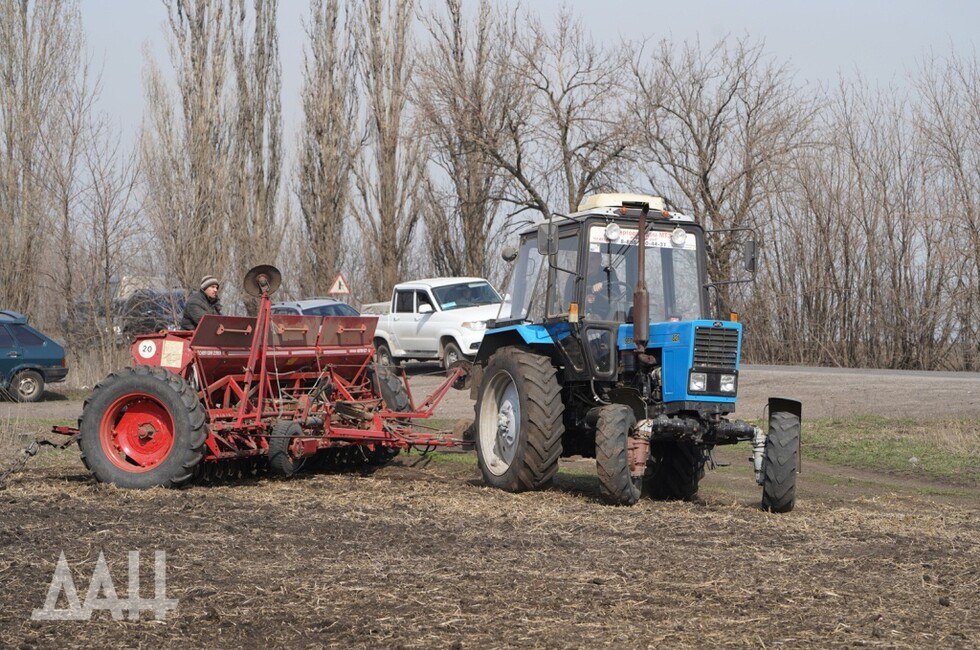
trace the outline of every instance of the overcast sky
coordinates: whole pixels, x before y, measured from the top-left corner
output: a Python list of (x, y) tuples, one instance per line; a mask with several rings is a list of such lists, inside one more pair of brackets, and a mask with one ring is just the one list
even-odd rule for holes
[[(876, 84), (902, 86), (905, 74), (930, 50), (943, 55), (952, 50), (962, 56), (975, 56), (980, 15), (980, 0), (744, 0), (582, 0), (566, 3), (590, 26), (596, 38), (616, 41), (620, 38), (668, 37), (679, 41), (699, 37), (708, 44), (727, 34), (765, 40), (768, 53), (791, 64), (802, 81), (833, 82), (839, 73), (850, 75), (857, 71)], [(127, 138), (133, 137), (140, 123), (143, 105), (142, 75), (147, 51), (167, 67), (164, 33), (165, 11), (158, 0), (81, 0), (88, 48), (96, 68), (102, 68), (102, 107)], [(299, 118), (299, 97), (304, 37), (302, 21), (308, 7), (308, 0), (280, 0), (279, 21), (281, 58), (283, 66), (283, 104), (287, 143), (292, 143)], [(528, 0), (525, 4), (547, 20), (555, 15), (561, 4), (547, 0)]]

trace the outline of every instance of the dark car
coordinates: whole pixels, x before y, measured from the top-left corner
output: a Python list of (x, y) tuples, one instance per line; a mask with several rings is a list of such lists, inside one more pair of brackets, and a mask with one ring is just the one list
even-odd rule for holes
[(26, 317), (18, 312), (0, 310), (0, 391), (8, 394), (14, 399), (21, 402), (34, 402), (40, 399), (44, 391), (45, 384), (63, 381), (68, 373), (64, 348), (59, 344), (39, 331), (28, 325)]
[(137, 290), (123, 301), (118, 301), (116, 307), (118, 320), (117, 333), (127, 342), (137, 335), (158, 332), (162, 330), (178, 329), (183, 312), (186, 297), (183, 291), (161, 291), (149, 289)]

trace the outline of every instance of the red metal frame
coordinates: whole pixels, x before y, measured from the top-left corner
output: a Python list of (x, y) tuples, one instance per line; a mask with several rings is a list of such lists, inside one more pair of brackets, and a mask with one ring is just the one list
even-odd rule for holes
[[(272, 315), (269, 295), (262, 294), (257, 318), (206, 316), (194, 332), (166, 332), (137, 338), (132, 347), (134, 364), (158, 365), (181, 376), (195, 387), (207, 414), (206, 462), (266, 455), (272, 428), (280, 419), (299, 422), (305, 434), (290, 447), (309, 455), (323, 448), (353, 445), (396, 448), (453, 446), (461, 443), (448, 433), (413, 431), (411, 420), (429, 418), (452, 385), (467, 372), (456, 367), (439, 387), (416, 408), (409, 391), (410, 411), (398, 413), (387, 408), (371, 379), (375, 317), (304, 317)], [(270, 338), (283, 340), (292, 335), (300, 345), (272, 345)], [(74, 429), (57, 427), (55, 433), (74, 434)], [(223, 337), (238, 345), (224, 345)], [(341, 344), (345, 337), (357, 343)]]

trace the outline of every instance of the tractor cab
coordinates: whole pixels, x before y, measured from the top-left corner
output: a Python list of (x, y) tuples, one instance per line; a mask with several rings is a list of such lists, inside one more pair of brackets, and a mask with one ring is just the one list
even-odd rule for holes
[[(741, 325), (710, 319), (704, 231), (691, 217), (666, 211), (662, 198), (637, 195), (605, 194), (588, 197), (578, 212), (521, 233), (510, 288), (494, 327), (488, 332), (478, 358), (490, 356), (497, 346), (519, 339), (550, 351), (566, 382), (589, 382), (601, 399), (604, 391), (616, 389), (635, 368), (635, 333), (638, 320), (648, 328), (646, 359), (661, 367), (659, 393), (662, 409), (668, 412), (694, 409), (728, 413), (734, 408)], [(635, 293), (641, 283), (646, 291), (646, 318), (636, 318)], [(640, 274), (639, 225), (642, 216), (645, 222), (642, 284)]]

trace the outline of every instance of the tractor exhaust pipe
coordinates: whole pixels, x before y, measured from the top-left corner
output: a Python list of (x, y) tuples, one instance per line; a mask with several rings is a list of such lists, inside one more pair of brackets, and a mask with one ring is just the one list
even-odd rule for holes
[(649, 296), (645, 280), (645, 242), (646, 220), (649, 209), (649, 203), (642, 203), (639, 220), (638, 235), (638, 267), (637, 272), (638, 276), (633, 297), (634, 342), (638, 353), (643, 353), (646, 349), (649, 337)]

